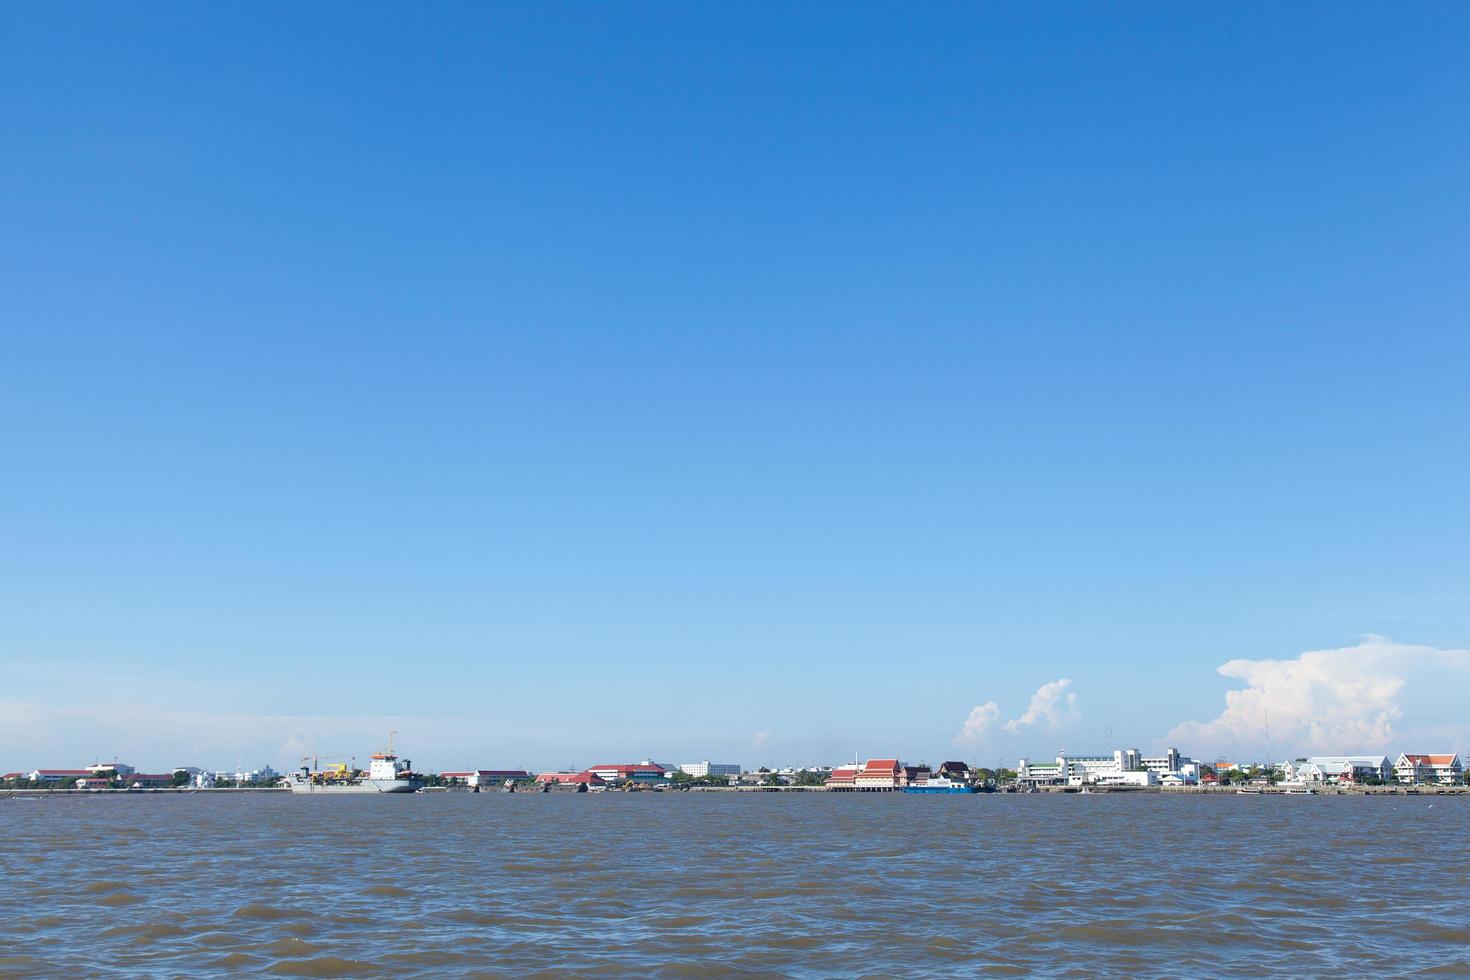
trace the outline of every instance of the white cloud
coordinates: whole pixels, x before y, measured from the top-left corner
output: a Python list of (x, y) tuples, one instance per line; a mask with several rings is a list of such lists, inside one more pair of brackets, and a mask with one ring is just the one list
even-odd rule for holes
[(771, 745), (773, 738), (772, 733), (767, 730), (762, 730), (754, 733), (752, 740), (752, 744), (755, 749), (762, 750), (767, 748)]
[(1401, 644), (1382, 636), (1368, 635), (1357, 646), (1305, 652), (1290, 660), (1231, 660), (1217, 669), (1221, 675), (1245, 682), (1245, 689), (1227, 692), (1225, 710), (1209, 722), (1182, 722), (1168, 734), (1168, 741), (1202, 755), (1245, 749), (1255, 751), (1264, 746), (1268, 725), (1271, 742), (1285, 752), (1349, 753), (1354, 752), (1389, 752), (1402, 713), (1399, 702), (1409, 674), (1418, 669), (1470, 668), (1470, 650)]
[(1051, 729), (1075, 720), (1078, 714), (1076, 693), (1067, 690), (1071, 685), (1071, 679), (1064, 678), (1043, 684), (1031, 697), (1026, 711), (1019, 717), (1006, 722), (1004, 729), (1015, 734), (1022, 728), (1044, 722), (1047, 728)]
[(995, 701), (990, 701), (972, 709), (960, 732), (953, 740), (955, 745), (976, 745), (983, 742), (989, 730), (1001, 714)]

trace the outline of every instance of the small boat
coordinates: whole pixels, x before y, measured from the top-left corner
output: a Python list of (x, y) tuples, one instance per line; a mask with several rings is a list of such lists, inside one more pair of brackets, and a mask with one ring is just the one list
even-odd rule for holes
[(1236, 795), (1250, 795), (1257, 796), (1264, 795), (1262, 790), (1258, 789), (1252, 789), (1238, 788), (1236, 791)]

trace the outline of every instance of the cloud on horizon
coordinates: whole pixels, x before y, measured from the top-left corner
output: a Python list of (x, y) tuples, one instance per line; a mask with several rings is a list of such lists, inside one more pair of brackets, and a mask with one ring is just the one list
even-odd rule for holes
[[(1025, 728), (1043, 726), (1049, 730), (1074, 722), (1079, 716), (1076, 693), (1070, 690), (1072, 682), (1068, 677), (1042, 684), (1030, 697), (1026, 710), (1018, 717), (1004, 723), (1003, 730), (1013, 735)], [(952, 740), (954, 745), (962, 747), (979, 747), (988, 743), (992, 731), (1001, 716), (999, 705), (993, 700), (973, 707), (961, 730)]]
[(958, 746), (977, 746), (984, 743), (990, 729), (998, 718), (1000, 713), (998, 706), (993, 700), (972, 709), (960, 732), (952, 741)]
[(1007, 732), (1018, 733), (1022, 727), (1029, 727), (1044, 723), (1048, 730), (1076, 720), (1079, 716), (1076, 693), (1067, 690), (1073, 682), (1067, 678), (1062, 678), (1042, 685), (1031, 697), (1026, 711), (1020, 716), (1007, 722), (1004, 727)]
[(1410, 674), (1418, 670), (1470, 670), (1470, 651), (1398, 643), (1386, 637), (1369, 634), (1356, 646), (1304, 652), (1292, 659), (1234, 659), (1218, 667), (1218, 674), (1245, 682), (1245, 689), (1226, 692), (1224, 712), (1211, 720), (1183, 722), (1170, 731), (1166, 741), (1202, 755), (1263, 745), (1268, 729), (1272, 743), (1294, 750), (1324, 753), (1391, 752), (1390, 740), (1399, 734), (1395, 726), (1403, 716), (1400, 701)]

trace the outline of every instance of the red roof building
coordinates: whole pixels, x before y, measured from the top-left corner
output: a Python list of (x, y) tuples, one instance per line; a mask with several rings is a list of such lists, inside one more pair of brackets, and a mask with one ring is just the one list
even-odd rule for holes
[(896, 789), (904, 785), (903, 767), (897, 757), (888, 759), (869, 759), (857, 774), (854, 782), (857, 789)]
[[(871, 759), (861, 766), (847, 765), (834, 769), (825, 783), (829, 790), (892, 790), (901, 788), (909, 783), (909, 777), (904, 767), (897, 758)], [(928, 767), (912, 767), (915, 781), (927, 779), (929, 774)]]
[(1405, 753), (1400, 755), (1394, 767), (1395, 778), (1398, 782), (1407, 784), (1422, 783), (1453, 785), (1463, 783), (1464, 773), (1458, 754), (1411, 754)]

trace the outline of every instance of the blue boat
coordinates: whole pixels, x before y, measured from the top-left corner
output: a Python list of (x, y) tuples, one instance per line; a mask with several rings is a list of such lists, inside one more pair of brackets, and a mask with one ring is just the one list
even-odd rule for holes
[(924, 783), (913, 784), (903, 787), (901, 792), (916, 794), (972, 794), (977, 792), (977, 788), (964, 783), (956, 782), (943, 777), (935, 779), (931, 779)]

